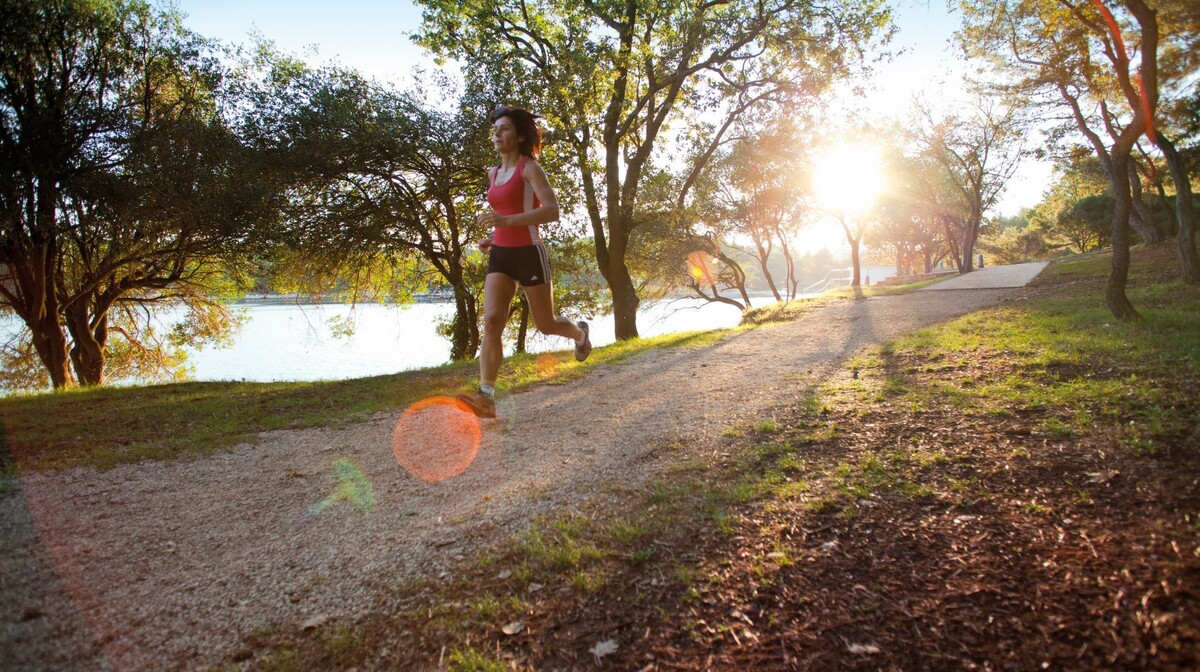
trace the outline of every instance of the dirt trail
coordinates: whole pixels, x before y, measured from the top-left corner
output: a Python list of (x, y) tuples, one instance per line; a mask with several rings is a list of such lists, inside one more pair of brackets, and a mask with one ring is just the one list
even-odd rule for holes
[[(391, 451), (392, 432), (402, 409), (348, 427), (266, 433), (256, 443), (203, 459), (122, 466), (100, 474), (87, 468), (49, 475), (31, 474), (0, 498), (0, 668), (8, 670), (193, 669), (216, 663), (240, 647), (246, 635), (281, 625), (355, 618), (370, 608), (377, 596), (409, 579), (452, 571), (456, 563), (526, 527), (539, 514), (561, 511), (615, 483), (634, 488), (662, 468), (655, 447), (676, 441), (715, 446), (723, 427), (770, 417), (772, 406), (800, 399), (834, 366), (863, 347), (1015, 297), (1018, 289), (918, 293), (834, 304), (793, 323), (745, 332), (708, 347), (654, 352), (622, 364), (602, 367), (567, 385), (544, 385), (501, 400), (501, 419), (484, 422), (482, 446), (473, 464), (463, 473), (437, 485), (424, 482), (400, 469)], [(359, 467), (372, 486), (376, 506), (368, 515), (344, 501), (307, 520), (303, 513), (335, 488), (333, 463), (342, 457)]]

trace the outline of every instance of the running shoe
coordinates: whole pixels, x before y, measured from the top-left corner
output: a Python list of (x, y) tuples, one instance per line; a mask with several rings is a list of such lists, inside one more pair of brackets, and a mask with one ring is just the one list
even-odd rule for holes
[(496, 410), (496, 406), (494, 398), (481, 392), (477, 392), (469, 395), (463, 394), (456, 395), (456, 399), (466, 404), (475, 415), (482, 418), (495, 418), (497, 415)]
[(588, 358), (592, 349), (589, 333), (589, 324), (585, 321), (580, 321), (576, 323), (578, 327), (583, 333), (583, 340), (575, 344), (575, 359), (581, 363)]

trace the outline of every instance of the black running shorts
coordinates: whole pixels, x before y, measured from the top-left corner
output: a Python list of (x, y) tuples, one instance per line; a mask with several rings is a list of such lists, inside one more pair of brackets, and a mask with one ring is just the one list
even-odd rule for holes
[(549, 282), (551, 278), (551, 268), (544, 245), (536, 244), (528, 246), (512, 247), (491, 246), (489, 253), (487, 273), (502, 273), (510, 277), (525, 287), (540, 285)]

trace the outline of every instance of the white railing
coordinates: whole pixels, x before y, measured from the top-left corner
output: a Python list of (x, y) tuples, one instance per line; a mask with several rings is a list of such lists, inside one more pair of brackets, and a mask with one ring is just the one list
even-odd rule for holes
[(844, 269), (832, 269), (828, 271), (823, 279), (807, 287), (801, 291), (801, 294), (819, 294), (834, 288), (846, 286), (850, 284), (853, 276), (853, 268), (846, 268)]

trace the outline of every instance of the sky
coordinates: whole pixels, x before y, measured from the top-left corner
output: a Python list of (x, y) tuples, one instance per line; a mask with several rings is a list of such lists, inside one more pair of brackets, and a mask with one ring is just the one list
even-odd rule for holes
[[(404, 85), (414, 67), (435, 68), (431, 58), (409, 38), (420, 26), (422, 11), (407, 0), (176, 0), (180, 10), (186, 14), (185, 25), (199, 34), (228, 43), (247, 43), (254, 32), (276, 43), (281, 50), (298, 54), (313, 65), (335, 61), (381, 81)], [(892, 62), (880, 65), (863, 103), (867, 115), (887, 115), (905, 107), (916, 92), (924, 91), (929, 101), (947, 101), (947, 93), (960, 89), (954, 78), (963, 66), (950, 44), (958, 19), (947, 12), (945, 0), (894, 0), (898, 30), (890, 49), (900, 52)], [(1048, 164), (1029, 161), (1011, 181), (994, 214), (1012, 215), (1040, 201), (1042, 190), (1049, 184), (1051, 172)], [(839, 233), (832, 232), (828, 237), (832, 246)]]

